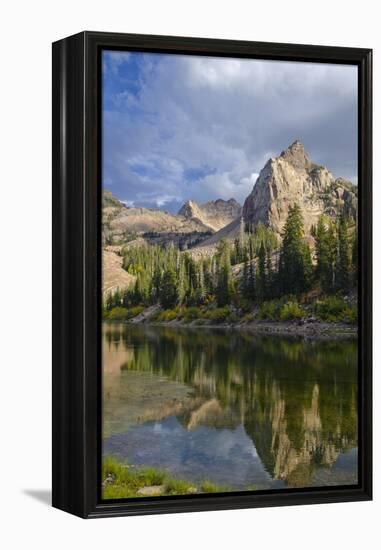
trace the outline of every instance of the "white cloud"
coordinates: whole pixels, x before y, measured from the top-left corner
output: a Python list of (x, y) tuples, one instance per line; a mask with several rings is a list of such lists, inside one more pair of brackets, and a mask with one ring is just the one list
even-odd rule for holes
[(135, 205), (134, 201), (130, 200), (123, 200), (119, 201), (122, 202), (125, 206), (130, 207), (134, 207)]
[(117, 74), (119, 69), (121, 65), (125, 63), (129, 60), (130, 54), (129, 52), (113, 51), (103, 51), (103, 71), (110, 71), (114, 74)]
[[(227, 199), (233, 197), (242, 202), (254, 185), (256, 177), (269, 157), (276, 155), (297, 138), (302, 140), (314, 161), (325, 164), (338, 176), (351, 177), (357, 170), (356, 68), (351, 66), (247, 60), (185, 56), (150, 56), (142, 58), (139, 77), (139, 93), (132, 94), (128, 88), (112, 97), (114, 106), (104, 114), (104, 177), (111, 181), (118, 194), (138, 204), (138, 198), (157, 205), (173, 203), (185, 197), (203, 201), (221, 197)], [(203, 171), (206, 166), (208, 174), (199, 177), (187, 178), (189, 171)], [(124, 62), (123, 54), (112, 61), (119, 69)]]

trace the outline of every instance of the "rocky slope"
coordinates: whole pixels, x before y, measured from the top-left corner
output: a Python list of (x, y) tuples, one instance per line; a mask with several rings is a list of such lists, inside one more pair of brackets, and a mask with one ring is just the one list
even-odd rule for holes
[(178, 213), (179, 215), (184, 217), (187, 219), (200, 222), (214, 231), (220, 230), (241, 215), (242, 207), (235, 199), (232, 198), (227, 201), (220, 199), (214, 201), (210, 201), (202, 204), (189, 200), (182, 206)]
[(168, 212), (154, 209), (130, 207), (126, 206), (117, 199), (108, 191), (103, 191), (102, 225), (103, 233), (102, 238), (104, 244), (111, 244), (124, 243), (138, 236), (145, 236), (147, 240), (154, 239), (161, 236), (161, 240), (166, 239), (166, 234), (171, 235), (167, 240), (172, 241), (176, 235), (186, 235), (188, 234), (191, 242), (197, 241), (197, 234), (203, 238), (208, 237), (212, 232), (210, 227), (203, 224), (201, 220), (188, 218), (184, 216), (171, 214)]
[(357, 188), (350, 182), (342, 178), (335, 179), (326, 167), (315, 164), (309, 159), (301, 142), (296, 141), (276, 158), (270, 158), (260, 173), (252, 191), (245, 201), (243, 209), (243, 215), (246, 223), (255, 226), (258, 222), (262, 222), (280, 235), (288, 213), (289, 206), (297, 203), (301, 206), (305, 224), (306, 235), (308, 235), (312, 225), (316, 224), (321, 213), (335, 218), (343, 211), (352, 218), (356, 218), (357, 204)]
[(102, 288), (103, 296), (106, 298), (109, 293), (114, 293), (117, 289), (122, 290), (133, 285), (135, 282), (135, 277), (122, 268), (122, 258), (120, 255), (120, 247), (105, 246), (102, 251)]

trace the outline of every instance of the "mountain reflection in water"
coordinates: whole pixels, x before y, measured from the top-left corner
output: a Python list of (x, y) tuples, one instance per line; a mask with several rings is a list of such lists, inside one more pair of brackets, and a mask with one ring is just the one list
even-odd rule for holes
[(352, 484), (357, 484), (357, 339), (309, 341), (272, 336), (257, 336), (245, 331), (202, 328), (197, 329), (123, 325), (103, 323), (103, 452), (137, 465), (149, 465), (168, 470), (172, 475), (197, 482), (207, 479), (232, 490)]

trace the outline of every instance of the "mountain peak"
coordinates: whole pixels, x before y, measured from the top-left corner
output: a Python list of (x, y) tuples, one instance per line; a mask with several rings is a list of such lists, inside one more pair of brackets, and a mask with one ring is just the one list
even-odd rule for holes
[(199, 219), (204, 225), (209, 226), (212, 230), (217, 231), (228, 224), (241, 215), (242, 209), (241, 205), (236, 200), (232, 199), (226, 200), (219, 198), (202, 204), (188, 199), (179, 210), (178, 214), (187, 218), (188, 219)]
[(271, 158), (262, 169), (250, 195), (246, 198), (243, 209), (244, 221), (254, 226), (260, 222), (270, 227), (280, 236), (288, 214), (289, 206), (295, 203), (301, 205), (305, 226), (306, 235), (308, 234), (312, 225), (316, 225), (321, 214), (325, 214), (335, 219), (344, 211), (351, 217), (355, 218), (357, 206), (357, 197), (349, 184), (336, 180), (329, 170), (310, 161), (301, 142), (296, 140), (276, 158)]
[(300, 170), (304, 170), (309, 168), (311, 163), (307, 155), (303, 145), (301, 141), (295, 140), (290, 146), (281, 153), (280, 158), (283, 158), (285, 160), (295, 168)]

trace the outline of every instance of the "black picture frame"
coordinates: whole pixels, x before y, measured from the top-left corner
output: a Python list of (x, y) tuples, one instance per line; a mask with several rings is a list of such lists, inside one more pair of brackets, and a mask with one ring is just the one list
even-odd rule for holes
[[(368, 500), (372, 497), (372, 196), (372, 50), (367, 49), (144, 35), (94, 32), (83, 32), (53, 43), (53, 129), (52, 133), (53, 185), (53, 506), (84, 518), (244, 508)], [(357, 486), (298, 489), (264, 492), (225, 493), (214, 495), (190, 495), (179, 497), (153, 497), (122, 501), (100, 501), (100, 454), (101, 353), (100, 344), (101, 295), (100, 212), (101, 191), (100, 176), (100, 53), (102, 48), (123, 50), (247, 58), (351, 64), (358, 65), (358, 114), (359, 204), (359, 406), (359, 482)]]

